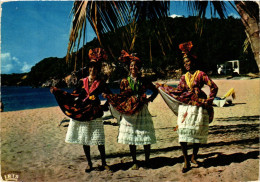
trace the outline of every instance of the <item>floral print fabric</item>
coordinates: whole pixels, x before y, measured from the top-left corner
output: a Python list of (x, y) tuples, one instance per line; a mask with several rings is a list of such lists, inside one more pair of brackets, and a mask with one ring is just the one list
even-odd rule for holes
[(101, 105), (100, 100), (98, 96), (99, 95), (103, 92), (106, 93), (111, 93), (107, 86), (105, 82), (100, 80), (95, 80), (91, 87), (88, 83), (88, 78), (84, 78), (86, 79), (81, 80), (78, 87), (71, 93), (58, 89), (54, 89), (53, 93), (61, 109), (64, 113), (67, 116), (75, 120), (80, 121), (90, 121), (94, 119), (102, 117), (103, 113), (103, 109)]
[[(191, 89), (188, 85), (185, 79), (185, 75), (182, 76), (178, 85), (176, 89), (167, 85), (159, 85), (162, 90), (177, 100), (181, 102), (189, 105), (202, 107), (206, 109), (207, 109), (210, 119), (209, 117), (210, 123), (213, 119), (214, 113), (212, 105), (214, 98), (217, 94), (218, 88), (216, 84), (202, 71), (200, 71), (194, 80), (191, 84)], [(210, 87), (210, 91), (209, 98), (202, 89), (203, 85), (207, 85)]]
[[(108, 94), (106, 98), (107, 98), (110, 104), (118, 111), (123, 114), (126, 114), (131, 115), (139, 111), (144, 105), (147, 101), (147, 97), (145, 92), (149, 89), (153, 91), (153, 93), (151, 96), (151, 102), (157, 96), (158, 92), (155, 86), (150, 82), (144, 78), (142, 77), (137, 78), (136, 82), (138, 85), (133, 86), (133, 83), (130, 85), (129, 81), (127, 80), (132, 79), (129, 77), (127, 78), (122, 79), (120, 86), (120, 94)], [(138, 88), (139, 89), (132, 89), (131, 86), (132, 85), (133, 88)]]

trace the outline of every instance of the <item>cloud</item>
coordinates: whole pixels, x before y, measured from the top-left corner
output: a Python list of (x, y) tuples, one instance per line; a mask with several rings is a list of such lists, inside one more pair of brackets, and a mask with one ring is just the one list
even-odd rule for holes
[(10, 53), (1, 53), (1, 73), (5, 74), (6, 73), (10, 73), (13, 68), (13, 65), (11, 63), (11, 59), (12, 61)]
[(181, 17), (185, 17), (183, 15), (179, 15), (173, 14), (169, 16), (172, 18)]
[(12, 57), (13, 60), (17, 62), (19, 62), (18, 58), (14, 57)]
[(31, 65), (27, 64), (27, 62), (25, 62), (24, 61), (23, 66), (21, 69), (22, 72), (29, 72), (31, 68)]
[(1, 53), (1, 73), (3, 74), (20, 73), (29, 72), (32, 65), (30, 65), (26, 62), (21, 62), (17, 57), (13, 56), (11, 56), (11, 53), (7, 52), (9, 53)]

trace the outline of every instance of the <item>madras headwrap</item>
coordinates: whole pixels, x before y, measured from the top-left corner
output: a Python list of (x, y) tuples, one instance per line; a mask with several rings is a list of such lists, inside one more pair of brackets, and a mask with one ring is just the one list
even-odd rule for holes
[[(187, 58), (190, 54), (190, 52), (193, 46), (192, 41), (188, 41), (190, 42), (184, 42), (186, 43), (179, 44), (179, 49), (182, 51), (183, 55), (184, 53), (183, 58)], [(192, 55), (191, 56), (196, 59), (197, 57), (198, 56)]]
[(137, 57), (136, 57), (134, 53), (130, 54), (128, 53), (124, 50), (121, 51), (121, 56), (119, 57), (119, 61), (123, 62), (124, 63), (132, 63), (130, 62), (135, 61), (140, 64), (141, 62), (141, 60)]
[(108, 58), (108, 57), (105, 50), (101, 48), (93, 48), (95, 49), (90, 49), (88, 55), (91, 63), (92, 62), (98, 62), (102, 60), (107, 60)]

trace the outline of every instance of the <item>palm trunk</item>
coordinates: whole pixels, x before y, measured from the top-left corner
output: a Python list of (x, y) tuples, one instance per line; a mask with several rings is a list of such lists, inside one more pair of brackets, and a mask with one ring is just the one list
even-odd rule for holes
[(150, 56), (150, 62), (152, 66), (152, 58), (153, 60), (152, 55), (152, 49), (151, 45), (152, 47), (151, 42), (151, 36), (149, 36), (149, 45), (150, 51), (149, 56), (150, 54), (149, 58)]
[[(256, 18), (251, 16), (246, 12), (248, 12), (248, 8), (245, 2), (246, 1), (235, 1), (235, 3), (237, 10), (241, 17), (242, 22), (245, 27), (245, 30), (248, 40), (250, 43), (253, 54), (254, 52), (254, 57), (256, 62), (258, 66), (258, 71), (260, 71), (260, 61), (259, 52), (260, 46), (259, 48), (260, 43), (259, 34), (259, 27), (258, 22)], [(258, 4), (258, 8), (260, 3), (258, 2), (254, 2)]]

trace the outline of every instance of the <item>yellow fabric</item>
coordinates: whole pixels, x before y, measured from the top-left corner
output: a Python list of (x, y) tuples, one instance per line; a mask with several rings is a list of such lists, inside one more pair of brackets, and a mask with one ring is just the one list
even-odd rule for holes
[(225, 98), (230, 96), (231, 94), (232, 96), (232, 98), (235, 99), (235, 93), (234, 88), (231, 88), (223, 97)]
[(185, 75), (185, 80), (190, 89), (192, 89), (192, 85), (194, 81), (197, 77), (200, 72), (198, 69), (193, 75), (189, 72), (188, 71)]

